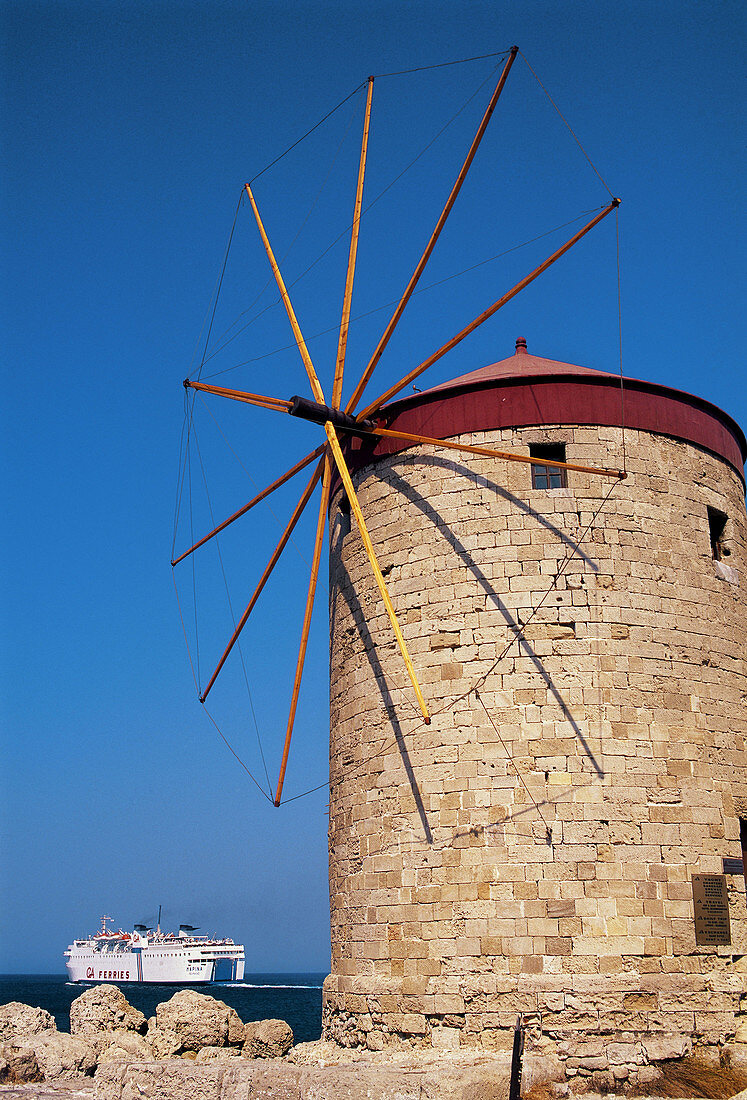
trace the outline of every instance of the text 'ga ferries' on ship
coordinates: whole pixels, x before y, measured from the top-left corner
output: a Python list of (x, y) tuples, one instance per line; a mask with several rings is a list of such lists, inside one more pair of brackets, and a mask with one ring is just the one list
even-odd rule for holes
[(188, 925), (181, 925), (178, 935), (161, 931), (159, 922), (155, 931), (143, 925), (135, 925), (131, 933), (109, 930), (106, 923), (113, 919), (104, 915), (100, 931), (85, 939), (75, 940), (64, 953), (69, 979), (74, 982), (111, 982), (180, 983), (184, 984), (239, 981), (243, 980), (245, 964), (244, 946), (227, 939), (192, 935), (196, 929)]

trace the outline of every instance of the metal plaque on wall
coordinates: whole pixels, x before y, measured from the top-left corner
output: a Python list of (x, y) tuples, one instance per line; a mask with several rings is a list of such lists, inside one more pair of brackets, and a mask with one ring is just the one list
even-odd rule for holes
[(731, 944), (728, 895), (725, 875), (713, 874), (693, 874), (692, 879), (696, 941), (696, 945), (726, 945)]

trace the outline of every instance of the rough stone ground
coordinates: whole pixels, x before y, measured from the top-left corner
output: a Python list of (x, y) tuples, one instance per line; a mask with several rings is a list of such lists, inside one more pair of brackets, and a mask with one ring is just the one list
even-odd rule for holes
[(0, 1098), (11, 1100), (94, 1100), (95, 1083), (91, 1080), (81, 1082), (77, 1081), (48, 1082), (6, 1085), (0, 1085)]
[[(4, 1086), (0, 1086), (0, 1099), (5, 1100), (97, 1100), (96, 1086), (92, 1080), (83, 1084), (69, 1082), (53, 1084), (48, 1083)], [(315, 1100), (333, 1100), (334, 1096), (341, 1098), (366, 1096), (366, 1100), (379, 1100), (379, 1094), (360, 1090), (356, 1092), (338, 1092), (333, 1094), (326, 1091), (307, 1094)], [(597, 1093), (586, 1093), (581, 1097), (571, 1092), (566, 1100), (615, 1100), (615, 1094), (601, 1095)], [(295, 1094), (269, 1093), (244, 1093), (247, 1098), (255, 1097), (270, 1100), (280, 1100)], [(479, 1092), (469, 1089), (462, 1092), (461, 1100), (482, 1100), (482, 1096)], [(195, 1100), (201, 1093), (197, 1092), (183, 1093), (183, 1100)], [(504, 1088), (498, 1095), (504, 1100), (508, 1094), (507, 1083)], [(667, 1100), (653, 1095), (647, 1098), (638, 1097), (638, 1100)], [(732, 1100), (747, 1100), (743, 1092)], [(398, 1096), (407, 1097), (408, 1093), (399, 1093)], [(301, 1095), (296, 1092), (294, 1099)], [(129, 1095), (141, 1095), (137, 1092)], [(692, 1100), (701, 1100), (696, 1097)]]
[[(103, 1064), (93, 1080), (0, 1086), (0, 1100), (508, 1100), (509, 1056), (444, 1052), (418, 1056), (408, 1052), (390, 1053), (386, 1056), (367, 1054), (341, 1060), (339, 1051), (318, 1049), (328, 1044), (304, 1044), (317, 1050), (300, 1051), (299, 1063), (282, 1060), (236, 1060), (202, 1065), (180, 1058), (137, 1064)], [(522, 1093), (530, 1089), (533, 1081), (545, 1077), (544, 1060), (525, 1056)], [(614, 1094), (578, 1093), (563, 1083), (556, 1090), (561, 1100), (614, 1100)], [(747, 1100), (746, 1092), (733, 1100)], [(649, 1100), (661, 1100), (652, 1093)]]

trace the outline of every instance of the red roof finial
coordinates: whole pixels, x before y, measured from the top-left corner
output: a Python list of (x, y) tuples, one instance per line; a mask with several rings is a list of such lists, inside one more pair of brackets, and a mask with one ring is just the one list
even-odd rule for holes
[(516, 339), (515, 350), (515, 354), (527, 354), (527, 343), (525, 338), (521, 337)]

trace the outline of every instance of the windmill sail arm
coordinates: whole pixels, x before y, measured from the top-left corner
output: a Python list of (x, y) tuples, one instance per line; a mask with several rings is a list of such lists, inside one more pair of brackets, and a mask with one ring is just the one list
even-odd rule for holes
[(282, 298), (301, 357), (309, 379), (314, 397), (318, 401), (324, 403), (324, 395), (304, 339), (292, 304), (263, 223), (253, 193), (248, 182), (245, 187), (270, 264), (275, 279)]
[(247, 621), (260, 595), (307, 504), (317, 483), (322, 475), (324, 459), (322, 459), (307, 485), (290, 519), (272, 556), (261, 577), (249, 602), (236, 627), (212, 676), (205, 689), (200, 696), (200, 701), (204, 702)]
[(280, 805), (288, 759), (307, 647), (318, 577), (331, 485), (331, 467), (328, 455), (325, 459), (321, 496), (314, 549), (300, 644), (292, 693), (283, 752), (274, 802), (276, 808)]
[(192, 389), (196, 391), (204, 392), (261, 407), (284, 412), (288, 412), (290, 403), (286, 400), (208, 384), (196, 381), (185, 379), (183, 384), (186, 389)]
[(178, 557), (170, 563), (175, 566), (234, 522), (250, 511), (253, 507), (279, 488), (323, 453), (326, 445), (322, 444), (307, 455), (238, 510)]
[(333, 425), (328, 422), (325, 427), (332, 454), (345, 488), (372, 570), (389, 618), (412, 685), (425, 723), (430, 724), (431, 718), (420, 687), (410, 655), (408, 650), (381, 571), (350, 474)]
[(514, 45), (509, 52), (508, 58), (463, 164), (431, 236), (411, 278), (346, 408), (347, 413), (352, 413), (360, 399), (423, 272), (459, 193), (497, 104), (518, 51), (518, 47)]
[(353, 220), (341, 322), (331, 404), (335, 408), (339, 408), (341, 399), (353, 286), (358, 243), (367, 152), (374, 76), (368, 78), (367, 96)]
[(589, 222), (562, 246), (515, 286), (495, 302), (450, 340), (357, 415), (361, 419), (368, 418), (375, 414), (381, 406), (391, 399), (458, 344), (524, 289), (579, 241), (620, 204), (620, 200), (615, 198)]
[[(456, 451), (475, 454), (528, 464), (546, 466), (549, 459), (532, 457), (489, 448), (465, 444), (458, 444), (448, 440), (379, 427), (374, 427), (370, 434), (383, 437), (402, 439), (408, 441), (436, 446)], [(564, 462), (553, 459), (551, 465), (556, 468), (595, 474), (606, 477), (623, 479), (628, 475), (620, 469), (591, 466)]]

